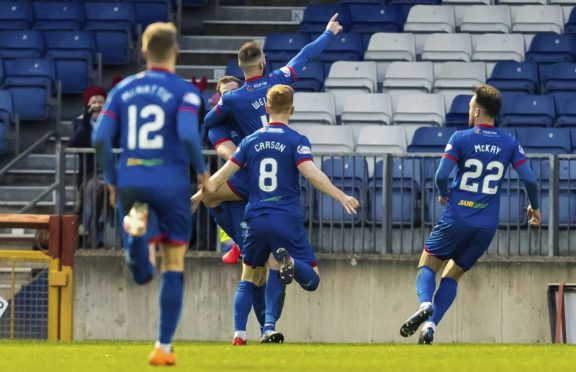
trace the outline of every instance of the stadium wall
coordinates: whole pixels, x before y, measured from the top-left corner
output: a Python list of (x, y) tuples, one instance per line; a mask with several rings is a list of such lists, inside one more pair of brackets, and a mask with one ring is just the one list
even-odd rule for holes
[[(284, 332), (288, 342), (416, 342), (416, 335), (406, 340), (399, 335), (399, 325), (418, 308), (415, 292), (416, 256), (374, 256), (324, 255), (320, 257), (321, 286), (316, 293), (307, 293), (294, 284), (290, 285), (286, 297), (286, 303), (278, 329)], [(436, 342), (509, 343), (550, 343), (550, 333), (546, 295), (547, 283), (576, 280), (576, 258), (520, 257), (486, 257), (462, 279), (455, 304), (446, 316), (436, 336)], [(74, 339), (79, 340), (154, 340), (157, 326), (159, 278), (142, 288), (133, 284), (121, 254), (117, 252), (84, 252), (76, 254), (74, 277), (75, 290), (74, 315)], [(185, 304), (176, 338), (189, 340), (230, 341), (233, 330), (232, 308), (234, 292), (240, 273), (240, 265), (232, 267), (221, 264), (219, 254), (194, 252), (187, 257)], [(248, 327), (250, 340), (257, 340), (259, 336), (256, 323), (252, 314)]]

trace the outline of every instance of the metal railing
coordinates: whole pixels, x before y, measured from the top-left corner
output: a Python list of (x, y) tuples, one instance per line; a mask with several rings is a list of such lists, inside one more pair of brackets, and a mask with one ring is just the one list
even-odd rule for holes
[[(313, 246), (317, 252), (359, 254), (417, 254), (421, 252), (425, 241), (443, 210), (437, 202), (438, 194), (434, 182), (434, 176), (440, 160), (439, 154), (411, 154), (403, 156), (376, 153), (366, 154), (323, 153), (315, 155), (315, 160), (329, 175), (335, 185), (358, 198), (362, 206), (357, 216), (348, 216), (337, 202), (313, 189), (305, 180), (301, 180), (301, 204), (305, 223)], [(530, 155), (530, 161), (540, 181), (543, 224), (538, 227), (528, 227), (526, 212), (528, 197), (516, 173), (510, 169), (505, 175), (501, 188), (500, 226), (488, 251), (489, 255), (515, 256), (520, 255), (553, 256), (576, 255), (576, 248), (571, 247), (576, 238), (576, 155)], [(117, 216), (106, 201), (108, 196), (101, 176), (94, 177), (86, 173), (88, 162), (94, 162), (93, 149), (75, 149), (67, 148), (61, 154), (76, 154), (75, 171), (81, 166), (85, 173), (81, 178), (93, 180), (81, 188), (75, 188), (72, 197), (77, 208), (83, 207), (81, 217), (83, 231), (82, 248), (106, 247), (120, 249), (120, 224)], [(194, 234), (191, 247), (198, 250), (218, 250), (216, 235), (217, 228), (206, 210), (201, 208), (194, 218)], [(219, 163), (214, 151), (205, 151), (206, 161), (211, 164), (211, 171), (215, 171)], [(61, 184), (57, 191), (62, 209), (66, 202), (65, 187)], [(73, 182), (68, 178), (68, 187)]]

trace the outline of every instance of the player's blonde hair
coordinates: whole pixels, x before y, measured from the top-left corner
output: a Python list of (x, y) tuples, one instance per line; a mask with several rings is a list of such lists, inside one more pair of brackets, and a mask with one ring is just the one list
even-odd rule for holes
[(239, 50), (238, 53), (238, 64), (240, 68), (244, 71), (251, 68), (256, 67), (259, 63), (263, 54), (261, 47), (255, 41), (245, 43)]
[(146, 53), (146, 58), (153, 62), (166, 62), (172, 57), (177, 46), (177, 30), (174, 24), (167, 22), (157, 22), (149, 25), (144, 32), (142, 36), (142, 52)]
[(219, 94), (220, 92), (221, 94), (220, 89), (222, 86), (231, 82), (234, 82), (238, 84), (238, 86), (241, 86), (242, 83), (240, 79), (239, 79), (234, 76), (224, 76), (220, 78), (217, 83), (216, 90)]
[(266, 105), (268, 110), (271, 114), (276, 114), (287, 113), (291, 111), (293, 106), (293, 100), (294, 92), (293, 88), (287, 85), (276, 85), (268, 90), (267, 95), (267, 101)]

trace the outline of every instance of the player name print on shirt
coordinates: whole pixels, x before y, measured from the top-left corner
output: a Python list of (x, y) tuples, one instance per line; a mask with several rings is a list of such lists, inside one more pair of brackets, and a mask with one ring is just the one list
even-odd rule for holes
[(493, 145), (484, 144), (482, 145), (474, 145), (474, 150), (476, 153), (481, 152), (489, 152), (495, 154), (499, 154), (502, 149), (500, 147)]

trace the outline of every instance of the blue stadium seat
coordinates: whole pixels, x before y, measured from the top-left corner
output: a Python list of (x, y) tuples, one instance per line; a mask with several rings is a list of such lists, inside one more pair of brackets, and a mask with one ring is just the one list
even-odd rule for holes
[(560, 154), (571, 153), (572, 149), (571, 139), (571, 135), (568, 128), (533, 128), (524, 134), (521, 143), (527, 153), (545, 153)]
[(401, 5), (405, 6), (422, 5), (440, 5), (442, 2), (442, 0), (391, 0), (387, 3), (390, 5)]
[[(310, 92), (319, 92), (322, 90), (324, 83), (324, 77), (323, 64), (320, 62), (316, 62), (309, 62), (304, 66), (302, 70), (296, 73), (297, 79), (291, 86), (297, 91)], [(285, 63), (270, 63), (271, 71), (285, 66)]]
[(364, 49), (362, 36), (357, 33), (341, 33), (334, 37), (323, 52), (319, 57), (319, 60), (323, 62), (324, 72), (329, 71), (332, 62), (337, 61), (359, 61), (363, 59)]
[(450, 127), (463, 128), (467, 127), (469, 123), (469, 102), (473, 95), (457, 95), (453, 100), (451, 105), (450, 110), (446, 115), (446, 127)]
[(5, 154), (7, 151), (7, 138), (8, 124), (7, 124), (0, 119), (0, 155)]
[(508, 61), (501, 61), (496, 63), (492, 72), (491, 76), (487, 81), (487, 83), (496, 87), (501, 91), (514, 92), (522, 92), (530, 94), (534, 94), (538, 93), (539, 84), (538, 81), (538, 69), (535, 63)]
[(575, 34), (576, 32), (576, 8), (572, 8), (571, 12), (570, 13), (569, 18), (566, 24), (565, 25), (564, 32), (568, 34)]
[[(418, 207), (419, 203), (422, 171), (419, 158), (393, 158), (392, 183), (392, 223), (396, 225), (419, 225), (419, 218)], [(383, 219), (383, 212), (385, 207), (383, 203), (383, 161), (378, 161), (375, 166), (374, 175), (370, 180), (367, 189), (367, 199), (366, 222), (371, 223), (381, 224)]]
[(310, 184), (302, 175), (300, 178), (300, 204), (304, 223), (308, 222), (310, 218), (314, 203), (312, 190), (314, 189)]
[[(435, 182), (435, 175), (441, 160), (441, 158), (423, 158), (422, 163), (424, 192), (422, 204), (424, 209), (424, 223), (427, 225), (434, 225), (440, 217), (444, 209), (438, 202), (438, 193)], [(451, 185), (457, 171), (457, 167), (454, 167), (449, 176), (449, 184)]]
[(527, 52), (525, 58), (527, 62), (549, 63), (568, 62), (573, 62), (576, 57), (576, 35), (548, 33), (541, 33), (536, 35), (535, 35)]
[[(344, 192), (357, 198), (363, 206), (365, 199), (366, 182), (368, 175), (366, 160), (362, 157), (334, 157), (323, 161), (322, 166), (322, 170), (331, 178), (334, 185), (343, 190)], [(315, 221), (320, 223), (347, 224), (359, 223), (362, 218), (362, 209), (355, 215), (348, 215), (339, 203), (325, 194), (317, 190), (315, 196), (316, 204), (314, 216)]]
[(238, 78), (242, 80), (244, 80), (244, 76), (243, 72), (238, 65), (237, 60), (230, 60), (227, 65), (225, 71), (225, 75), (229, 76), (233, 76)]
[(0, 31), (0, 58), (8, 59), (19, 58), (38, 58), (42, 57), (44, 50), (43, 34), (39, 31), (16, 30), (12, 31)]
[(20, 59), (5, 61), (6, 78), (3, 84), (2, 88), (10, 91), (12, 95), (14, 110), (19, 115), (22, 120), (44, 120), (48, 118), (50, 113), (49, 108), (49, 99), (54, 93), (55, 69), (54, 62), (50, 59)]
[(19, 1), (0, 1), (0, 30), (26, 30), (31, 28), (33, 19), (33, 10), (31, 5), (29, 2)]
[(203, 7), (207, 5), (208, 4), (208, 0), (182, 0), (182, 6), (185, 7)]
[(455, 131), (455, 128), (433, 127), (421, 127), (416, 130), (412, 139), (412, 143), (408, 145), (407, 151), (412, 153), (421, 152), (426, 153), (430, 152), (435, 153), (443, 153), (444, 150), (449, 139)]
[(559, 63), (555, 64), (542, 64), (540, 67), (540, 77), (544, 92), (549, 93), (571, 92), (573, 95), (576, 90), (576, 63)]
[[(576, 222), (576, 184), (574, 180), (576, 177), (576, 161), (573, 159), (561, 159), (559, 162), (559, 186), (558, 201), (561, 208), (559, 208), (559, 226), (564, 227), (573, 226)], [(535, 173), (540, 181), (541, 189), (541, 204), (542, 224), (545, 226), (549, 224), (550, 218), (549, 212), (550, 198), (550, 165), (548, 159), (533, 159), (531, 163)]]
[(82, 29), (84, 21), (84, 8), (81, 3), (75, 2), (50, 2), (36, 1), (34, 4), (34, 15), (35, 13), (34, 29), (41, 30), (78, 30)]
[(352, 24), (351, 29), (352, 32), (358, 32), (368, 34), (379, 32), (402, 32), (405, 21), (405, 18), (401, 7), (395, 6), (387, 6), (375, 4), (351, 4), (350, 6), (349, 4), (351, 21)]
[(531, 95), (523, 94), (509, 94), (503, 96), (503, 103), (500, 122), (500, 126), (552, 127), (556, 117), (555, 113), (554, 100), (552, 96)]
[(576, 95), (572, 94), (555, 94), (554, 97), (555, 101), (556, 113), (556, 127), (576, 127)]
[(512, 226), (522, 226), (526, 225), (527, 221), (526, 207), (528, 206), (526, 191), (522, 185), (517, 172), (511, 170), (509, 166), (500, 185), (500, 201), (499, 222), (501, 227)]
[(10, 92), (6, 90), (0, 90), (0, 154), (4, 154), (7, 150), (7, 138), (6, 136), (8, 129), (13, 121), (13, 110), (12, 97)]
[(285, 64), (292, 58), (299, 53), (302, 48), (310, 42), (310, 35), (306, 33), (271, 33), (266, 36), (266, 40), (264, 46), (264, 50), (267, 62), (279, 62)]
[(97, 51), (102, 54), (102, 60), (104, 64), (117, 65), (127, 64), (132, 60), (131, 49), (136, 27), (135, 12), (133, 4), (124, 2), (111, 3), (89, 2), (84, 3), (86, 19), (85, 30), (94, 31)]
[(339, 13), (338, 20), (343, 27), (343, 31), (348, 32), (350, 25), (350, 18), (348, 8), (343, 5), (322, 5), (314, 4), (306, 7), (304, 11), (303, 19), (299, 26), (299, 32), (316, 33), (321, 33), (325, 31), (327, 23), (335, 13)]
[(167, 22), (170, 18), (173, 10), (173, 6), (172, 0), (129, 0), (129, 2), (134, 3), (136, 23), (142, 25), (142, 30), (152, 23), (157, 22)]

